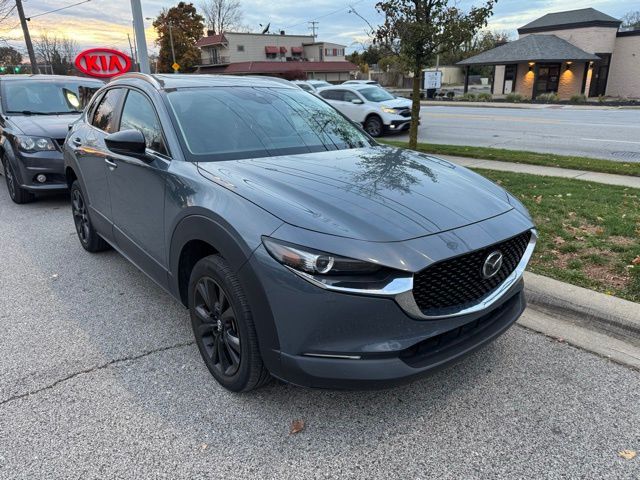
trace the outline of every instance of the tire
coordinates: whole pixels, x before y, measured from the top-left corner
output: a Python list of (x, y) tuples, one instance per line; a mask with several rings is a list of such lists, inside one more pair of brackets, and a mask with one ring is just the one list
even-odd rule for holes
[(19, 186), (15, 173), (11, 164), (7, 159), (3, 159), (4, 173), (8, 191), (11, 200), (17, 204), (23, 204), (31, 202), (35, 199), (35, 195), (27, 190)]
[(263, 363), (259, 350), (258, 341), (250, 308), (238, 279), (226, 261), (220, 255), (212, 255), (202, 259), (196, 263), (190, 276), (188, 302), (194, 335), (198, 348), (207, 367), (212, 375), (220, 385), (233, 392), (246, 392), (257, 388), (267, 383), (272, 378)]
[(84, 249), (92, 253), (95, 253), (109, 249), (110, 245), (103, 239), (99, 236), (92, 224), (90, 218), (84, 195), (81, 189), (79, 182), (75, 180), (72, 185), (70, 191), (72, 211), (74, 222), (79, 240)]
[(365, 121), (364, 125), (364, 129), (367, 133), (373, 137), (379, 137), (383, 135), (384, 131), (384, 125), (381, 118), (376, 115), (370, 115)]

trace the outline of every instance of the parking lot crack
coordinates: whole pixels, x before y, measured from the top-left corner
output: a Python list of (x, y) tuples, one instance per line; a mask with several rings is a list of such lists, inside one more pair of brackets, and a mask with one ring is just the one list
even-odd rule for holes
[(0, 401), (0, 407), (11, 402), (35, 395), (45, 391), (53, 389), (59, 385), (82, 375), (90, 374), (116, 365), (141, 359), (151, 355), (185, 347), (194, 344), (194, 341), (189, 341), (145, 351), (139, 354), (114, 359), (102, 364), (81, 370), (77, 371), (55, 381), (50, 384), (29, 392), (15, 395)]

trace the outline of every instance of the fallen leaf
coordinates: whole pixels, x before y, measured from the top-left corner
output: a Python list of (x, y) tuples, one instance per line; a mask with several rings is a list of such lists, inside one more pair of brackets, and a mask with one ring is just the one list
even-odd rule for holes
[(300, 432), (304, 429), (305, 425), (304, 421), (302, 420), (296, 420), (292, 422), (290, 430), (290, 434), (296, 434)]
[(596, 217), (597, 221), (602, 222), (604, 221), (604, 218), (603, 218), (599, 216)]
[(558, 236), (554, 238), (554, 243), (557, 245), (561, 245), (565, 243), (565, 240), (561, 237)]
[(631, 261), (632, 264), (635, 265), (640, 265), (640, 255), (638, 256)]
[(567, 214), (571, 217), (575, 217), (576, 216), (576, 212), (570, 212)]
[(637, 452), (632, 450), (623, 450), (618, 452), (618, 455), (623, 458), (627, 460), (631, 460), (635, 458), (637, 456)]
[(595, 233), (598, 235), (602, 235), (604, 233), (604, 229), (602, 227), (598, 227), (595, 229)]
[(533, 197), (536, 204), (540, 204), (542, 200), (542, 195), (538, 195), (540, 196), (535, 196)]
[(203, 451), (207, 449), (208, 448), (208, 444), (204, 443), (201, 446), (201, 450)]

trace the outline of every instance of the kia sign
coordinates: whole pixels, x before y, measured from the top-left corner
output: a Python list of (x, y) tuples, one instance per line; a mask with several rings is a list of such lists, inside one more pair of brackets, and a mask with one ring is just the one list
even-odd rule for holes
[(131, 69), (131, 60), (129, 56), (117, 50), (105, 48), (93, 48), (81, 52), (75, 59), (75, 66), (82, 72), (89, 76), (103, 78), (108, 78), (123, 74), (127, 72)]

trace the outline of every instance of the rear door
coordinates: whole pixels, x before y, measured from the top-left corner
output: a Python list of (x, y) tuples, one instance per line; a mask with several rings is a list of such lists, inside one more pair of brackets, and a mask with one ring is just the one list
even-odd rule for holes
[(113, 237), (112, 226), (112, 209), (108, 183), (106, 159), (108, 155), (104, 139), (106, 135), (115, 131), (117, 122), (116, 113), (125, 92), (124, 88), (112, 88), (103, 93), (93, 106), (89, 108), (87, 122), (81, 123), (79, 127), (71, 132), (69, 142), (77, 161), (85, 188), (92, 222), (97, 231), (110, 243)]
[(127, 257), (161, 285), (166, 285), (167, 279), (166, 247), (164, 229), (164, 200), (167, 171), (170, 165), (170, 159), (160, 121), (151, 99), (144, 92), (134, 89), (129, 89), (126, 94), (119, 119), (118, 131), (136, 129), (143, 133), (147, 146), (147, 157), (143, 159), (112, 153), (109, 154), (109, 183), (113, 214), (114, 236), (118, 246)]

